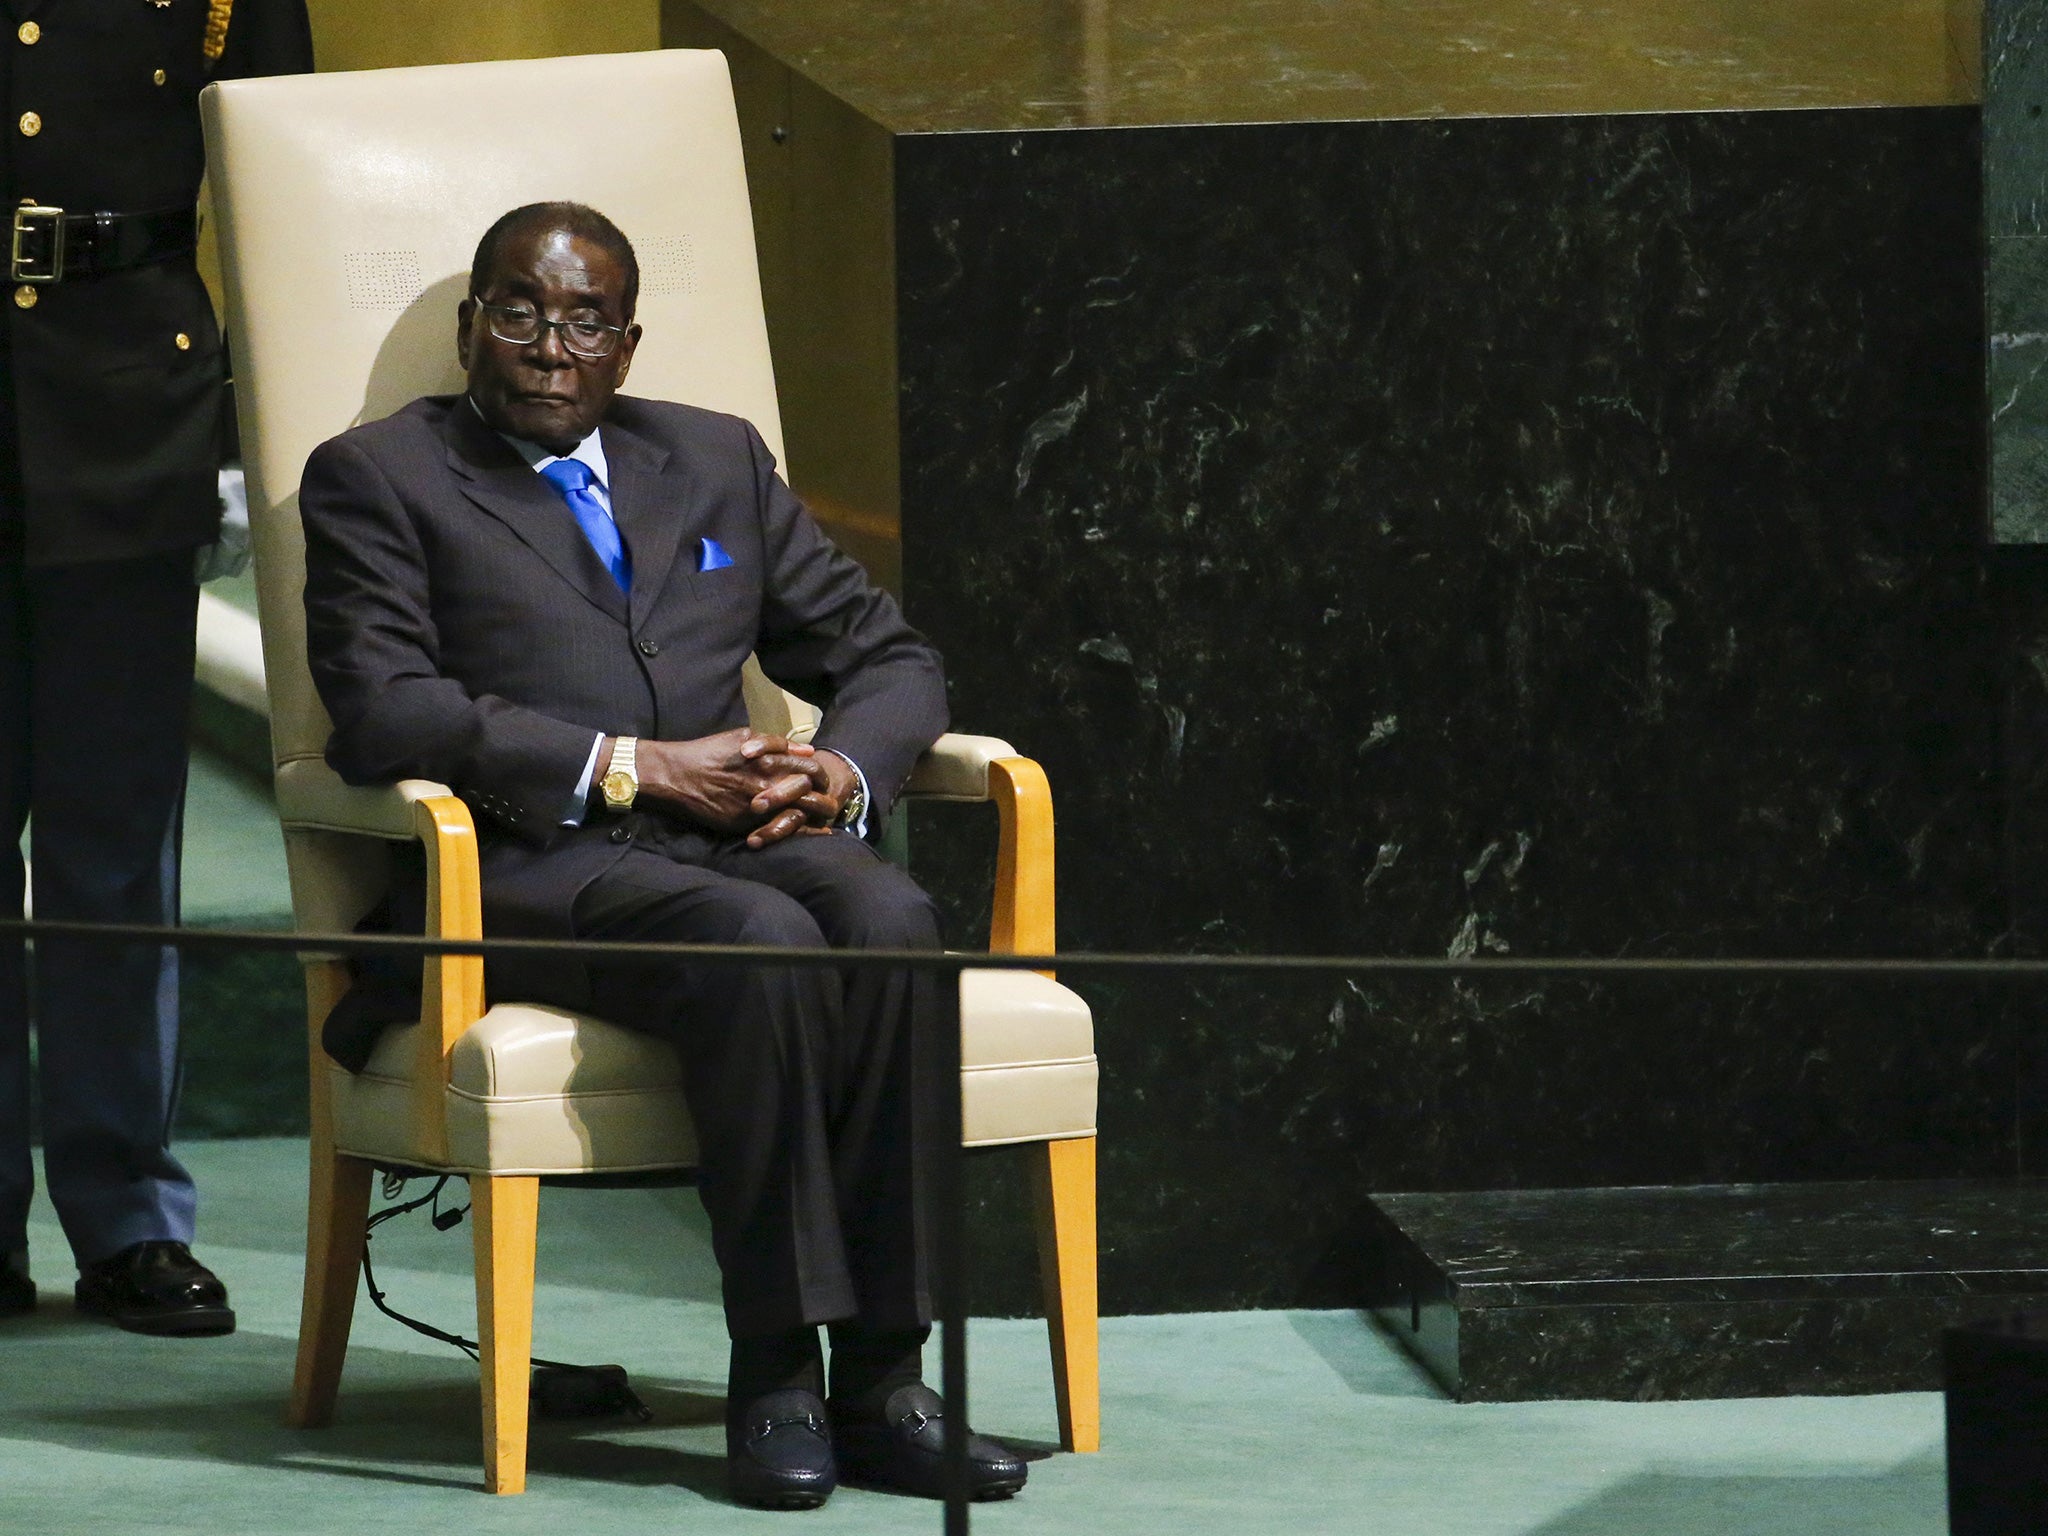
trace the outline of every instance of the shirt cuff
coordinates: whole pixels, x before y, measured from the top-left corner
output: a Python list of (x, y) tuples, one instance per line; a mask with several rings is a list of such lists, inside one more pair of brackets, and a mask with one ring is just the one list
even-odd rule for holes
[(598, 758), (605, 737), (600, 733), (594, 737), (574, 798), (560, 824), (566, 826), (580, 826), (586, 814), (589, 794), (596, 775)]

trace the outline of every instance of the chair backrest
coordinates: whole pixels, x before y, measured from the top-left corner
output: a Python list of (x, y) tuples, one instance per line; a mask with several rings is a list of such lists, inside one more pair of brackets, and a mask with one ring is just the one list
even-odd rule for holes
[(354, 424), (383, 417), (419, 395), (459, 390), (454, 320), (477, 239), (498, 213), (533, 200), (572, 198), (608, 213), (633, 241), (643, 269), (638, 314), (646, 333), (632, 372), (635, 393), (711, 406), (750, 418), (779, 457), (782, 443), (742, 151), (726, 59), (716, 51), (669, 51), (312, 75), (214, 84), (202, 96), (251, 513), (275, 763), (321, 755), (331, 727), (307, 674), (302, 596), (305, 555), (296, 502), (303, 465), (314, 446)]

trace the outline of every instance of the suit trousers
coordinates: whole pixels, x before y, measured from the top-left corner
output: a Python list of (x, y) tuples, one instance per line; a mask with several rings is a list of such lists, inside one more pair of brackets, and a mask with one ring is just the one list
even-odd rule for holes
[[(700, 1140), (699, 1192), (709, 1215), (730, 1333), (742, 1339), (850, 1317), (874, 1329), (911, 1330), (930, 1323), (928, 1168), (947, 1084), (939, 1081), (940, 1030), (958, 1028), (957, 991), (932, 971), (684, 963), (591, 967), (593, 1012), (673, 1042), (682, 1057), (686, 1096)], [(910, 878), (850, 833), (792, 837), (759, 851), (637, 812), (613, 832), (627, 853), (577, 897), (573, 918), (578, 937), (822, 948), (939, 949), (936, 909)]]
[[(48, 919), (167, 924), (179, 918), (178, 867), (197, 598), (191, 549), (137, 558), (43, 568), (26, 567), (16, 552), (0, 556), (0, 909), (21, 911), (25, 876), (19, 845), (25, 822), (30, 826), (35, 916)], [(141, 1240), (191, 1240), (196, 1205), (192, 1181), (168, 1148), (177, 1087), (178, 959), (174, 949), (67, 939), (39, 941), (31, 964), (21, 942), (0, 943), (0, 1258), (21, 1249), (33, 1178), (29, 1141), (31, 1082), (29, 1031), (33, 1019), (47, 1189), (78, 1263), (92, 1263)]]

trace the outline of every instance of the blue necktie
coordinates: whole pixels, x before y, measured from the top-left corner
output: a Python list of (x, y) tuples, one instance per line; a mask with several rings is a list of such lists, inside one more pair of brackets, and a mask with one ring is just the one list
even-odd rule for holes
[(614, 520), (588, 488), (594, 480), (592, 469), (582, 461), (570, 458), (559, 458), (539, 471), (563, 496), (590, 544), (623, 593), (630, 591), (631, 563)]

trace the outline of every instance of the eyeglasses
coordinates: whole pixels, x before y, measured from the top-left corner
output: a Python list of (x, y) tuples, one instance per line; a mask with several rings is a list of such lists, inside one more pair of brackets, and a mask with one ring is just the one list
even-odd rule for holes
[(528, 308), (495, 305), (479, 300), (477, 305), (484, 312), (490, 333), (499, 340), (516, 345), (529, 345), (537, 342), (548, 328), (559, 332), (566, 350), (576, 356), (593, 360), (609, 357), (615, 350), (626, 329), (587, 320), (559, 320), (547, 318)]

